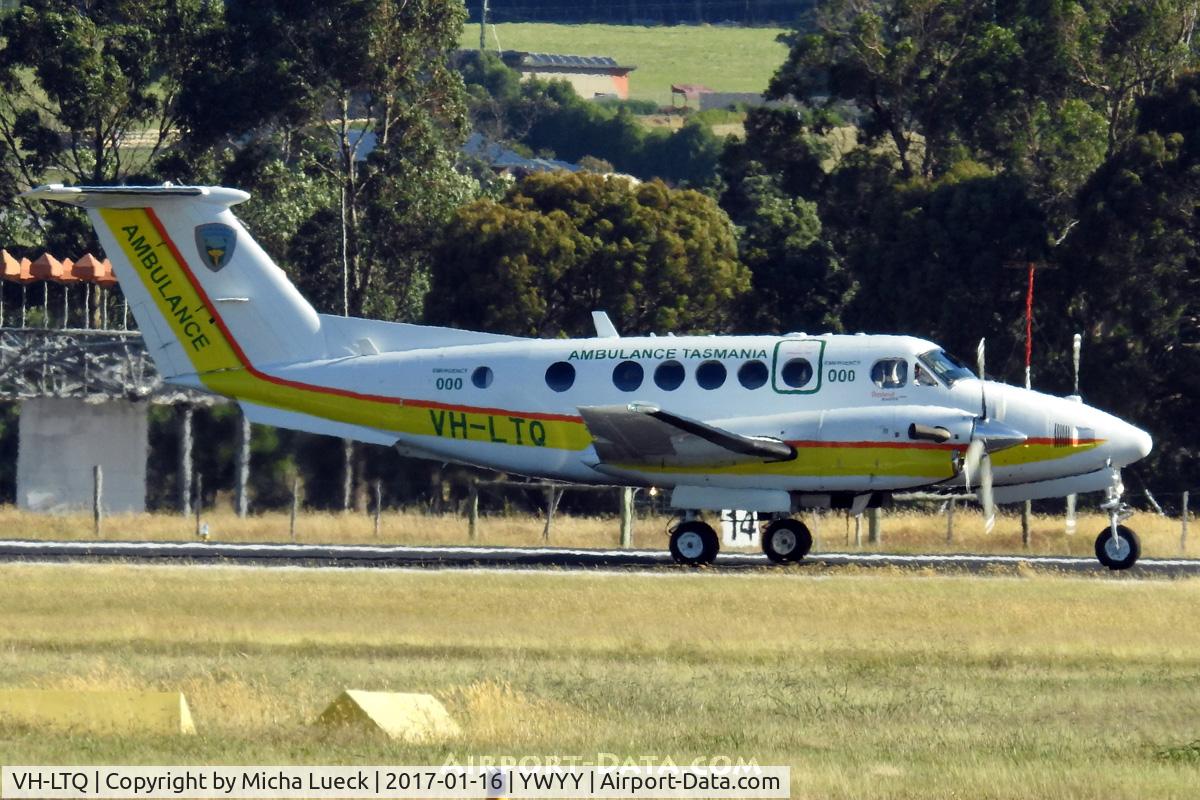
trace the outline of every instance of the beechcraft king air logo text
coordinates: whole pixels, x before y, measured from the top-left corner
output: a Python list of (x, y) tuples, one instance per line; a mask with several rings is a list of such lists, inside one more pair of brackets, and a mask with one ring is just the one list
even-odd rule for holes
[(212, 272), (217, 272), (229, 263), (235, 248), (237, 236), (235, 231), (228, 225), (217, 223), (211, 223), (197, 226), (195, 230), (196, 244), (203, 262)]

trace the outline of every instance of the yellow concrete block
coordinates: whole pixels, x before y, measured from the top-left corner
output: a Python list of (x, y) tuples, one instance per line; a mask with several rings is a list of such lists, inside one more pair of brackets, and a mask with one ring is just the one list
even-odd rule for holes
[(440, 701), (428, 694), (412, 693), (377, 692), (346, 689), (318, 718), (316, 723), (324, 725), (351, 725), (373, 727), (382, 731), (391, 738), (412, 742), (432, 741), (456, 736), (461, 732)]
[(109, 734), (151, 733), (172, 735), (196, 733), (195, 726), (185, 698), (181, 692), (0, 689), (0, 721), (59, 730)]

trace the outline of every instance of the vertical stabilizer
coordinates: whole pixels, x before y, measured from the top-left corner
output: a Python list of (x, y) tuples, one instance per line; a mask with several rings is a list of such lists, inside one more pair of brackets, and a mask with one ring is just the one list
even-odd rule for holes
[(233, 189), (198, 187), (65, 187), (54, 184), (29, 191), (27, 197), (63, 202), (86, 208), (158, 368), (168, 379), (262, 366), (323, 358), (325, 349), (319, 316), (229, 210), (250, 196)]

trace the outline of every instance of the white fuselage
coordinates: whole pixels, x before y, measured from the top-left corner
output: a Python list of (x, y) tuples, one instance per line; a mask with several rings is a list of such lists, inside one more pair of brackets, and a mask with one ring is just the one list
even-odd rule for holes
[[(798, 335), (782, 336), (652, 337), (521, 341), (410, 350), (265, 369), (267, 373), (295, 382), (323, 385), (420, 406), (428, 421), (417, 430), (379, 430), (413, 454), (569, 481), (615, 483), (613, 469), (599, 469), (591, 446), (559, 446), (547, 431), (580, 424), (578, 407), (647, 403), (739, 433), (808, 444), (792, 467), (728, 470), (706, 473), (629, 470), (619, 476), (633, 482), (667, 486), (689, 484), (811, 492), (888, 490), (963, 483), (953, 463), (965, 448), (980, 407), (981, 382), (974, 378), (916, 380), (919, 355), (939, 348), (928, 341), (906, 336)], [(1117, 467), (1141, 457), (1149, 448), (1149, 436), (1115, 417), (1072, 400), (989, 382), (986, 388), (989, 413), (1029, 437), (1025, 444), (995, 458), (995, 484), (1019, 484), (1097, 472), (1110, 461)], [(906, 457), (930, 448), (907, 437), (912, 422), (948, 427), (956, 437), (932, 453), (920, 452), (924, 467), (908, 469)], [(551, 387), (547, 372), (557, 363), (569, 364), (574, 378)], [(811, 377), (783, 375), (785, 364), (800, 357), (811, 365)], [(899, 381), (895, 369), (881, 382), (876, 366), (880, 362), (903, 361), (906, 375)], [(475, 385), (481, 367), (491, 371), (486, 385)], [(738, 376), (748, 362), (758, 361), (763, 368), (746, 368), (757, 375)], [(944, 475), (935, 466), (945, 460)]]

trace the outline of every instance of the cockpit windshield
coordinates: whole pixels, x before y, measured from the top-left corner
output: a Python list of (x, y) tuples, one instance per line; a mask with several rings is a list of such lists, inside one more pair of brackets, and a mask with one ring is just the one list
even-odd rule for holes
[(973, 372), (958, 359), (941, 349), (935, 349), (924, 353), (918, 356), (919, 361), (948, 386), (952, 385), (959, 379), (976, 377)]

